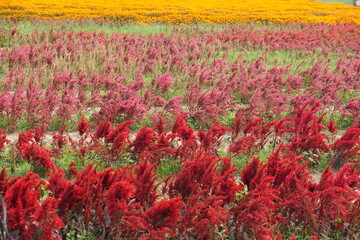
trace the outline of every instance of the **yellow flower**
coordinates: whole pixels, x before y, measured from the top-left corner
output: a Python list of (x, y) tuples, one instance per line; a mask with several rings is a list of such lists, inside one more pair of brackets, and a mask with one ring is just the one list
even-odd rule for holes
[(162, 22), (175, 24), (180, 23), (195, 23), (200, 22), (211, 23), (282, 22), (280, 23), (299, 22), (316, 22), (335, 23), (352, 22), (360, 25), (360, 8), (347, 6), (338, 4), (326, 4), (308, 0), (274, 0), (270, 1), (236, 0), (199, 0), (195, 1), (191, 0), (139, 0), (135, 1), (123, 0), (30, 0), (23, 1), (12, 0), (1, 0), (0, 5), (0, 17), (43, 18), (61, 19), (68, 18), (80, 19), (81, 18), (92, 18), (115, 19), (137, 23)]

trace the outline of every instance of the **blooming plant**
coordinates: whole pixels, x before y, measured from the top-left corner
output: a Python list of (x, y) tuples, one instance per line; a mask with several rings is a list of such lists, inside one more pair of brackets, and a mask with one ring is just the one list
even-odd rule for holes
[[(0, 2), (0, 16), (15, 17), (0, 20), (0, 166), (1, 222), (0, 238), (27, 239), (310, 239), (358, 239), (360, 216), (360, 160), (359, 79), (360, 75), (358, 9), (337, 5), (328, 5), (304, 0), (264, 2), (234, 1), (196, 1), (181, 0), (176, 4), (161, 0), (132, 2), (119, 0), (46, 1), (30, 0), (21, 2), (5, 1)], [(238, 23), (215, 25), (122, 25), (126, 22), (155, 22), (167, 23)], [(155, 29), (168, 28), (167, 33), (146, 34), (144, 29)], [(139, 26), (142, 33), (126, 34), (119, 31), (137, 31)], [(38, 24), (34, 31), (24, 29), (33, 24)], [(34, 17), (55, 19), (48, 22)], [(87, 31), (93, 25), (98, 32)], [(83, 19), (78, 21), (66, 19), (70, 17)], [(251, 21), (259, 21), (265, 24), (259, 25)]]
[(244, 23), (256, 21), (266, 21), (286, 23), (291, 22), (305, 23), (312, 22), (318, 22), (335, 23), (339, 21), (344, 22), (352, 22), (359, 23), (358, 13), (358, 9), (345, 6), (334, 6), (316, 2), (315, 3), (308, 1), (303, 2), (298, 0), (290, 2), (281, 0), (277, 0), (270, 3), (259, 3), (255, 7), (251, 1), (245, 1), (237, 3), (228, 2), (223, 0), (215, 2), (209, 2), (204, 0), (198, 1), (196, 5), (193, 1), (186, 0), (182, 0), (177, 3), (169, 3), (163, 0), (158, 0), (151, 2), (146, 1), (132, 2), (120, 0), (109, 2), (98, 0), (69, 2), (52, 0), (46, 4), (42, 1), (38, 0), (32, 0), (18, 5), (11, 2), (4, 2), (1, 6), (4, 10), (0, 11), (2, 17), (20, 17), (24, 18), (33, 17), (49, 18), (53, 19), (70, 18), (105, 18), (116, 19), (126, 22), (128, 21), (140, 23), (147, 22), (163, 22), (175, 24), (180, 23), (194, 23), (198, 22), (211, 23)]

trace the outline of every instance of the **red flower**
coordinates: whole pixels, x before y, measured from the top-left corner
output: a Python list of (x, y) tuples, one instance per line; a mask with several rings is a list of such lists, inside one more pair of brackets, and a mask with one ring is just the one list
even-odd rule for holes
[(329, 131), (332, 133), (336, 133), (338, 128), (336, 125), (335, 121), (331, 119), (329, 122), (328, 126), (327, 126)]
[(6, 144), (10, 142), (7, 138), (6, 140), (6, 130), (0, 129), (0, 151), (3, 149)]
[(169, 200), (162, 200), (161, 202), (157, 203), (152, 207), (146, 211), (146, 215), (149, 223), (155, 228), (171, 227), (175, 225), (179, 221), (180, 217), (181, 206), (186, 205), (182, 202), (180, 197), (177, 197)]
[(24, 159), (31, 163), (37, 164), (41, 164), (44, 168), (53, 170), (53, 171), (57, 170), (55, 165), (51, 159), (51, 154), (50, 150), (43, 147), (36, 144), (38, 143), (25, 143), (20, 146), (19, 150), (21, 154)]
[(118, 214), (122, 212), (127, 212), (128, 206), (130, 199), (134, 196), (136, 189), (129, 181), (120, 181), (113, 184), (108, 191), (106, 195), (106, 202), (108, 206), (108, 211), (110, 215), (114, 215)]
[(94, 136), (96, 138), (103, 138), (107, 136), (111, 130), (112, 123), (111, 123), (109, 119), (110, 119), (111, 117), (110, 118), (104, 122), (99, 125), (96, 130)]
[(81, 116), (81, 119), (77, 127), (77, 129), (79, 132), (81, 136), (89, 131), (90, 123), (89, 123), (86, 121), (84, 116)]

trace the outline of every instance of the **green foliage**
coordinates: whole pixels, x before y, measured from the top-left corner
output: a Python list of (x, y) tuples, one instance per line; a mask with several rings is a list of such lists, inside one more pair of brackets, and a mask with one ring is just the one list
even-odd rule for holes
[(0, 169), (6, 168), (8, 173), (9, 177), (20, 176), (25, 176), (27, 172), (31, 170), (32, 166), (30, 163), (19, 158), (14, 150), (15, 149), (11, 146), (6, 148), (1, 152), (0, 153)]
[(98, 239), (94, 236), (93, 236), (92, 232), (87, 232), (87, 233), (85, 236), (84, 233), (76, 230), (71, 229), (73, 230), (69, 230), (66, 234), (66, 239), (70, 239), (83, 240), (87, 240)]
[(49, 127), (49, 131), (58, 131), (63, 128), (65, 127), (65, 130), (69, 132), (76, 132), (77, 122), (73, 121), (63, 121), (62, 119), (55, 117), (53, 119), (52, 117)]
[(351, 6), (353, 6), (353, 1), (351, 0), (317, 0), (317, 1), (330, 4), (341, 4)]
[[(87, 21), (81, 21), (66, 19), (67, 20), (47, 21), (36, 21), (35, 19), (36, 24), (32, 21), (21, 21), (17, 23), (4, 19), (0, 19), (0, 25), (5, 29), (13, 28), (16, 27), (21, 33), (28, 34), (32, 33), (36, 30), (40, 32), (44, 31), (47, 32), (53, 29), (57, 31), (94, 32), (103, 32), (107, 34), (119, 33), (132, 34), (137, 34), (144, 35), (162, 33), (170, 33), (174, 27), (174, 26), (167, 24), (123, 24), (119, 22), (115, 21), (111, 22)], [(0, 46), (2, 45), (7, 46), (6, 40), (0, 40)]]
[(178, 159), (170, 158), (166, 159), (162, 159), (158, 165), (156, 167), (156, 171), (160, 177), (164, 178), (167, 176), (175, 174), (179, 172), (181, 168), (180, 164)]
[(232, 163), (234, 163), (236, 168), (238, 169), (238, 173), (240, 173), (245, 166), (251, 161), (251, 156), (237, 155), (236, 156), (232, 158)]
[(118, 158), (118, 159), (119, 160), (114, 163), (115, 164), (117, 168), (119, 168), (130, 165), (135, 163), (135, 161), (131, 154), (132, 153), (126, 152), (122, 152)]

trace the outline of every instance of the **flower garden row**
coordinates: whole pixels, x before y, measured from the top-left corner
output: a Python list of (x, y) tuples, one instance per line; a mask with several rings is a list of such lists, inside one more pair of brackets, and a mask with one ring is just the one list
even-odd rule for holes
[[(186, 115), (179, 115), (170, 131), (166, 129), (164, 119), (159, 120), (154, 128), (142, 127), (131, 140), (129, 126), (133, 121), (114, 124), (109, 120), (103, 122), (92, 131), (89, 123), (83, 117), (77, 126), (79, 138), (74, 140), (62, 131), (55, 134), (50, 144), (43, 141), (44, 132), (38, 129), (20, 133), (16, 142), (11, 144), (14, 155), (13, 164), (18, 164), (27, 160), (37, 174), (29, 172), (24, 176), (8, 177), (5, 168), (0, 175), (0, 192), (7, 204), (7, 222), (10, 235), (27, 239), (60, 239), (78, 236), (88, 239), (177, 239), (181, 238), (200, 239), (216, 239), (220, 238), (239, 239), (249, 238), (260, 239), (295, 239), (299, 237), (317, 239), (325, 236), (330, 238), (349, 239), (356, 237), (359, 229), (360, 205), (359, 187), (360, 177), (357, 167), (360, 154), (360, 123), (354, 124), (338, 140), (336, 136), (337, 127), (332, 120), (326, 127), (323, 116), (318, 116), (319, 104), (311, 105), (305, 104), (294, 111), (290, 118), (264, 123), (258, 117), (248, 122), (241, 113), (235, 118), (231, 129), (216, 122), (208, 131), (199, 130), (197, 134), (186, 122)], [(275, 149), (265, 164), (256, 156), (240, 172), (233, 166), (232, 159), (253, 154), (270, 145)], [(336, 173), (326, 167), (317, 183), (313, 181), (308, 165), (320, 156), (326, 156), (333, 167), (340, 168)], [(171, 160), (179, 168), (171, 175), (161, 178), (156, 171), (157, 167)], [(226, 132), (230, 132), (230, 145), (224, 158), (219, 157), (218, 152)], [(72, 162), (64, 168), (58, 168), (66, 151), (76, 156), (77, 162)], [(6, 138), (6, 131), (0, 133), (0, 149), (10, 142)], [(133, 163), (120, 168), (108, 166), (117, 166), (130, 156)], [(100, 162), (85, 165), (84, 159), (89, 155)], [(96, 165), (101, 167), (106, 169), (98, 170)]]
[(45, 130), (59, 130), (62, 121), (74, 127), (82, 114), (89, 120), (98, 124), (111, 116), (115, 121), (134, 120), (141, 126), (161, 116), (173, 121), (180, 113), (188, 114), (193, 127), (208, 127), (218, 120), (229, 125), (238, 110), (243, 110), (250, 116), (256, 116), (271, 120), (281, 117), (281, 114), (290, 111), (295, 106), (310, 101), (320, 101), (322, 106), (326, 108), (340, 126), (342, 120), (348, 122), (359, 117), (360, 110), (359, 97), (360, 82), (358, 77), (360, 73), (359, 44), (359, 28), (355, 25), (343, 25), (307, 24), (302, 26), (296, 25), (289, 26), (286, 30), (257, 29), (245, 26), (224, 29), (220, 32), (199, 31), (196, 35), (186, 28), (175, 29), (172, 35), (157, 34), (144, 36), (136, 35), (54, 31), (24, 34), (14, 29), (8, 32), (2, 30), (6, 37), (2, 43), (7, 46), (0, 50), (0, 71), (2, 78), (0, 89), (0, 127), (10, 132), (39, 127)]
[[(4, 168), (0, 173), (0, 193), (6, 204), (6, 211), (1, 215), (10, 236), (15, 239), (297, 239), (356, 239), (360, 228), (360, 171), (358, 166), (360, 155), (360, 89), (359, 27), (352, 24), (289, 24), (279, 29), (275, 26), (256, 27), (252, 25), (230, 26), (215, 30), (201, 27), (178, 26), (170, 34), (133, 35), (66, 31), (61, 28), (25, 33), (16, 28), (8, 29), (0, 28), (0, 163)], [(313, 171), (322, 172), (320, 179), (314, 179)], [(10, 140), (9, 132), (18, 137)]]
[(146, 1), (146, 0), (131, 1), (117, 0), (110, 1), (98, 0), (71, 0), (64, 1), (48, 0), (45, 2), (41, 0), (17, 1), (13, 1), (6, 0), (0, 2), (0, 17), (13, 18), (41, 18), (60, 19), (65, 18), (78, 19), (91, 18), (114, 19), (124, 22), (134, 22), (138, 23), (159, 22), (175, 24), (182, 23), (245, 23), (257, 21), (260, 22), (274, 22), (287, 23), (291, 22), (304, 23), (323, 22), (328, 23), (347, 22), (360, 23), (359, 8), (336, 4), (326, 4), (308, 0), (296, 0), (288, 1), (284, 0), (262, 1), (254, 2), (249, 0), (235, 1), (217, 0), (219, 1), (199, 0), (195, 2), (190, 0), (182, 0), (174, 2), (163, 0)]

